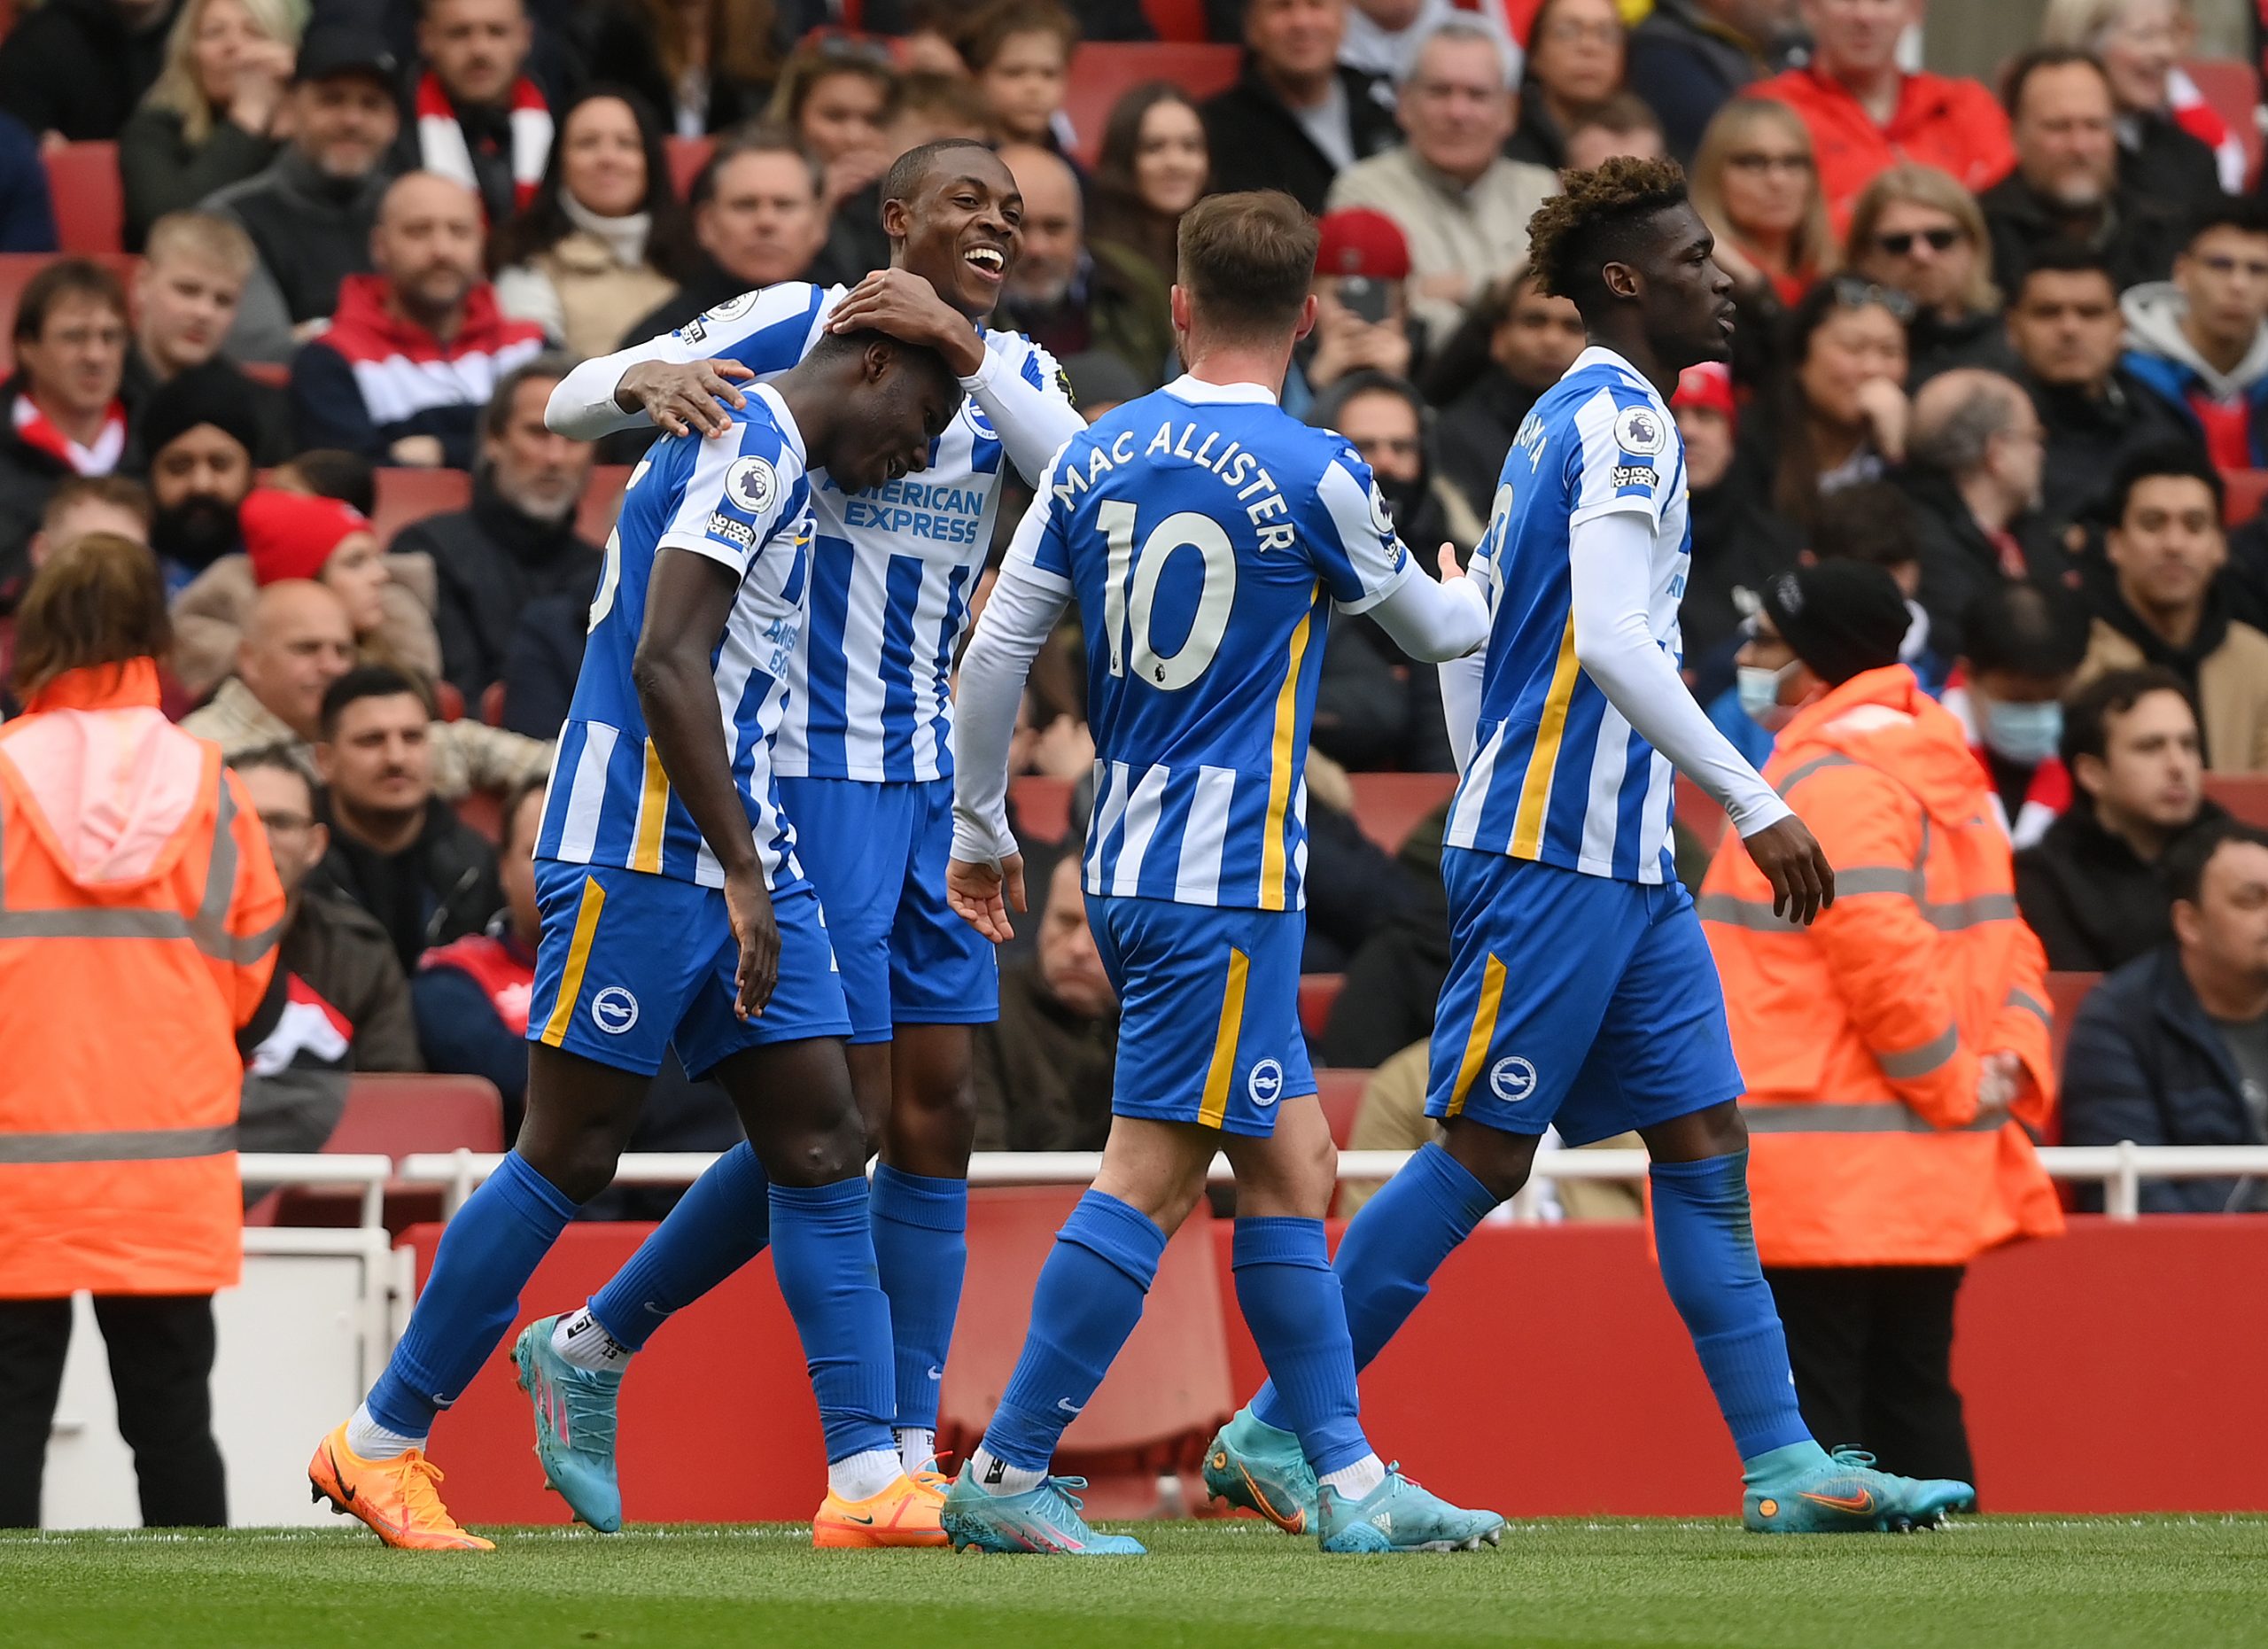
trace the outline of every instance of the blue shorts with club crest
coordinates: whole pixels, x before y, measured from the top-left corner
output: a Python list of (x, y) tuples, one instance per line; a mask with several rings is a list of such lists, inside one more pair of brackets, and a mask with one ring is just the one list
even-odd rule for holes
[(1450, 847), (1442, 853), (1453, 953), (1432, 1037), (1427, 1115), (1437, 1119), (1466, 1116), (1508, 1133), (1540, 1136), (1554, 1124), (1569, 1145), (1587, 1144), (1736, 1099), (1745, 1088), (1733, 1054), (1719, 977), (1689, 894), (1674, 880), (1654, 885), (1595, 875), (1492, 852)]
[(808, 883), (799, 881), (772, 894), (780, 945), (777, 986), (760, 1014), (742, 1023), (734, 1013), (739, 949), (731, 931), (723, 890), (645, 872), (539, 859), (534, 865), (540, 931), (526, 1038), (617, 1068), (651, 1076), (672, 1044), (687, 1073), (699, 1079), (732, 1054), (768, 1045), (819, 1037), (848, 1037), (851, 1029), (819, 896)]
[(1270, 1136), (1282, 1101), (1315, 1093), (1317, 1086), (1297, 1016), (1305, 913), (1206, 906), (1152, 898), (1089, 895), (1086, 909), (1099, 953), (1122, 1005), (1113, 1106), (1115, 1116), (1197, 1124), (1243, 1136)]

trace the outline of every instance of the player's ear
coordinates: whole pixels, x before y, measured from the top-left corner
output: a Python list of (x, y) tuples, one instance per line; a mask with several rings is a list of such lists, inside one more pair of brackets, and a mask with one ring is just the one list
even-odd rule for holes
[(1191, 308), (1187, 290), (1177, 282), (1171, 287), (1169, 292), (1169, 315), (1172, 327), (1177, 335), (1184, 335), (1191, 330)]
[(886, 338), (878, 338), (867, 345), (861, 356), (863, 381), (870, 384), (878, 382), (887, 375), (896, 358), (897, 352), (895, 345)]
[(1637, 271), (1630, 265), (1618, 261), (1610, 261), (1603, 266), (1601, 272), (1602, 282), (1610, 295), (1619, 299), (1633, 299), (1641, 296), (1642, 282)]
[(910, 210), (905, 200), (890, 197), (883, 201), (881, 220), (887, 238), (893, 244), (901, 243), (906, 238), (909, 227)]
[(1318, 299), (1312, 290), (1305, 298), (1294, 331), (1294, 341), (1305, 338), (1312, 331), (1317, 317), (1318, 308)]

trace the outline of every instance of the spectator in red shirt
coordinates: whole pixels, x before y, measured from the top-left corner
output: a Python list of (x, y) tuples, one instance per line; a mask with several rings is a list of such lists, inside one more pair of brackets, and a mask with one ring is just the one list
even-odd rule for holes
[(1877, 174), (1899, 162), (1913, 161), (1941, 167), (1973, 192), (1992, 184), (2009, 170), (2015, 157), (2008, 119), (1989, 89), (1974, 81), (1901, 70), (1895, 57), (1900, 35), (1922, 19), (1924, 0), (1800, 0), (1799, 12), (1815, 43), (1812, 63), (1760, 83), (1751, 95), (1773, 97), (1793, 107), (1811, 130), (1821, 183), (1838, 235), (1859, 193)]

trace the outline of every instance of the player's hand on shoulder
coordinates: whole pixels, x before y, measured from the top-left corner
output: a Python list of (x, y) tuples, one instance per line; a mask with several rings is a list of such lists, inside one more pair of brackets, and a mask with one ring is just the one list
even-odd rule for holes
[(651, 421), (669, 434), (680, 436), (695, 432), (705, 438), (723, 434), (732, 426), (726, 409), (742, 410), (747, 401), (735, 384), (756, 376), (744, 363), (728, 359), (711, 359), (687, 362), (651, 361), (636, 363), (625, 373), (617, 390), (617, 402), (625, 410), (642, 409)]
[(736, 975), (735, 1013), (743, 1020), (761, 1015), (777, 984), (780, 952), (780, 939), (769, 891), (759, 871), (727, 873), (724, 887), (729, 923), (741, 953)]
[(954, 859), (948, 865), (946, 892), (950, 908), (994, 943), (1004, 943), (1014, 936), (1007, 911), (1024, 912), (1027, 908), (1021, 854), (1009, 852), (997, 863)]
[(945, 302), (925, 278), (903, 268), (893, 268), (872, 272), (848, 292), (828, 318), (828, 331), (838, 334), (866, 329), (876, 330), (910, 344), (936, 349), (960, 377), (973, 377), (983, 366), (985, 346), (982, 336), (969, 320)]
[(1809, 925), (1834, 899), (1834, 872), (1826, 854), (1802, 821), (1792, 813), (1743, 837), (1744, 846), (1774, 890), (1774, 913), (1798, 925)]

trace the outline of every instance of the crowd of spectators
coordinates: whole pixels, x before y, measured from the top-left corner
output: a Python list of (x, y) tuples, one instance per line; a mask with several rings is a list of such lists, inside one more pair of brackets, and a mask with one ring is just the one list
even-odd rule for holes
[[(642, 437), (582, 444), (544, 427), (549, 390), (571, 367), (773, 282), (853, 282), (887, 261), (881, 180), (897, 154), (944, 136), (995, 142), (1022, 193), (1021, 253), (998, 317), (1054, 353), (1091, 416), (1175, 375), (1169, 298), (1179, 216), (1208, 191), (1283, 188), (1321, 217), (1317, 318), (1284, 386), (1286, 409), (1348, 434), (1413, 548), (1475, 548), (1520, 420), (1584, 346), (1580, 320), (1524, 268), (1527, 220), (1567, 168), (1666, 153), (1684, 162), (1740, 307), (1735, 357), (1679, 385), (1695, 540), (1683, 612), (1685, 674), (1714, 719), (1760, 764), (1792, 712), (1792, 657), (1755, 621), (1768, 579), (1837, 556), (1888, 569), (1912, 620), (1900, 657), (1959, 719), (2016, 849), (2019, 902), (2056, 969), (2107, 973), (2065, 1100), (2069, 1137), (2268, 1141), (2268, 969), (2241, 921), (2268, 859), (2204, 797), (2204, 776), (2268, 772), (2268, 535), (2231, 520), (2232, 476), (2268, 467), (2268, 210), (2240, 138), (2183, 68), (2196, 33), (2186, 0), (2051, 0), (2038, 41), (1986, 82), (1910, 66), (1923, 0), (1214, 1), (1204, 12), (1240, 66), (1218, 89), (1145, 82), (1080, 128), (1068, 104), (1083, 45), (1151, 36), (1134, 0), (868, 1), (852, 34), (832, 8), (770, 0), (43, 0), (0, 40), (0, 253), (54, 253), (56, 211), (42, 156), (70, 143), (114, 142), (130, 265), (58, 254), (20, 287), (0, 434), (0, 612), (59, 544), (100, 531), (148, 546), (175, 607), (166, 707), (238, 765), (267, 823), (291, 906), (278, 992), (300, 1006), (253, 1065), (271, 1097), (307, 1070), (452, 1069), (491, 1075), (511, 1103), (533, 919), (519, 863), (602, 561), (586, 505), (595, 466), (634, 462)], [(1316, 720), (1309, 962), (1351, 981), (1318, 1049), (1332, 1063), (1385, 1070), (1426, 1038), (1445, 948), (1435, 819), (1389, 860), (1352, 826), (1345, 772), (1450, 770), (1435, 682), (1359, 619), (1334, 628)], [(1084, 934), (1074, 857), (1052, 875), (979, 1058), (984, 1144), (1068, 1148), (1101, 1138), (1115, 1011)], [(1077, 635), (1068, 633), (1036, 673), (1019, 769), (1076, 782), (1087, 770)], [(403, 471), (470, 472), (464, 502), (380, 534), (371, 519)], [(683, 1084), (688, 1141), (722, 1116)], [(708, 144), (680, 193), (673, 144)]]

